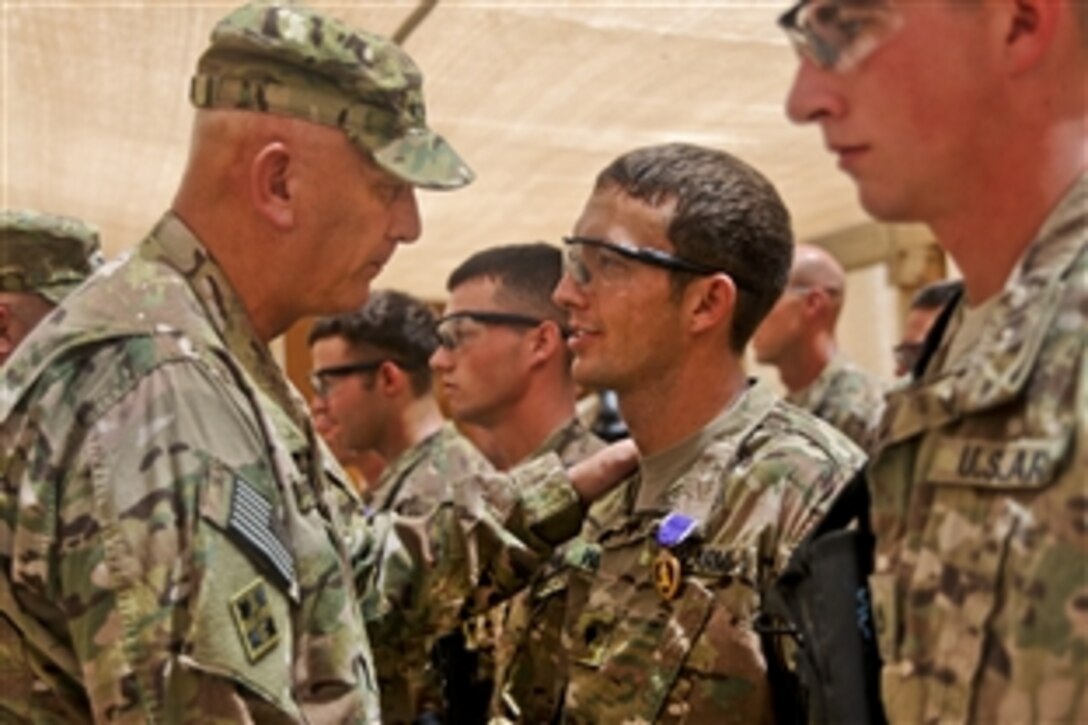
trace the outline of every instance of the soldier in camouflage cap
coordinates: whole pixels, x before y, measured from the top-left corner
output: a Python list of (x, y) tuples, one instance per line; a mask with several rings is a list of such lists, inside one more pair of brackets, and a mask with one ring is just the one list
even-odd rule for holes
[(798, 244), (794, 252), (794, 259), (786, 288), (753, 337), (752, 344), (757, 362), (775, 366), (787, 391), (786, 400), (835, 426), (866, 451), (872, 447), (883, 404), (884, 387), (880, 380), (851, 361), (838, 348), (836, 329), (846, 294), (846, 275), (840, 264), (824, 249), (812, 245)]
[(788, 214), (772, 185), (751, 167), (723, 152), (681, 143), (632, 150), (603, 170), (567, 244), (566, 270), (554, 298), (569, 311), (575, 380), (583, 385), (613, 389), (642, 457), (638, 474), (592, 508), (578, 548), (571, 551), (564, 642), (567, 680), (560, 713), (570, 723), (763, 723), (773, 721), (775, 694), (757, 627), (762, 607), (760, 589), (774, 579), (838, 493), (864, 463), (864, 454), (839, 431), (777, 398), (764, 384), (749, 382), (742, 365), (745, 345), (786, 284), (793, 246)]
[(411, 58), (389, 39), (347, 27), (338, 20), (298, 6), (282, 6), (254, 3), (239, 9), (220, 22), (213, 33), (211, 45), (201, 58), (192, 84), (191, 99), (195, 107), (249, 109), (299, 118), (341, 129), (362, 152), (391, 174), (415, 186), (433, 189), (455, 189), (472, 181), (473, 174), (448, 143), (426, 126), (421, 73)]
[[(353, 140), (355, 131), (237, 103), (197, 111), (189, 162), (172, 207), (128, 256), (101, 271), (44, 322), (5, 365), (0, 391), (0, 721), (377, 722), (381, 708), (362, 615), (399, 618), (419, 629), (454, 626), (465, 607), (511, 593), (582, 520), (582, 506), (603, 490), (624, 454), (567, 474), (556, 458), (508, 475), (462, 482), (433, 514), (409, 519), (385, 512), (368, 519), (340, 469), (317, 440), (303, 401), (284, 377), (267, 344), (304, 316), (356, 309), (397, 245), (421, 234), (413, 184), (458, 185), (464, 179), (429, 166), (429, 156), (385, 158), (385, 149), (363, 150)], [(216, 28), (212, 56), (229, 44), (241, 45), (238, 68), (249, 62), (256, 37), (270, 58), (303, 63), (297, 48), (333, 44), (330, 63), (315, 61), (314, 82), (332, 73), (371, 75), (364, 38), (297, 6), (238, 10)], [(291, 75), (290, 90), (309, 74)]]
[(1085, 70), (1088, 66), (1088, 4), (1080, 0), (990, 0), (986, 2), (878, 0), (803, 0), (780, 20), (799, 50), (799, 67), (786, 104), (793, 121), (818, 123), (869, 214), (885, 221), (926, 223), (962, 273), (965, 294), (937, 320), (908, 385), (890, 394), (880, 434), (881, 443), (868, 472), (876, 547), (871, 587), (883, 668), (879, 685), (887, 716), (892, 723), (1088, 723), (1088, 199)]
[(99, 267), (102, 261), (97, 230), (76, 219), (28, 210), (2, 210), (0, 214), (0, 365), (6, 360), (15, 348), (49, 311)]

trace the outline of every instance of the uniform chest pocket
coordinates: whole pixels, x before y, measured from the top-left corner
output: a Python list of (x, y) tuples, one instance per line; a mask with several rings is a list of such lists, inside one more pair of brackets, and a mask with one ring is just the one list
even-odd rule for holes
[(243, 686), (248, 698), (262, 700), (290, 718), (301, 718), (292, 692), (291, 665), (293, 648), (292, 599), (298, 599), (292, 557), (280, 535), (262, 516), (267, 511), (271, 516), (271, 505), (256, 488), (222, 468), (215, 470), (201, 495), (201, 522), (196, 529), (192, 567), (194, 587), (190, 626), (183, 646), (183, 661), (214, 676), (226, 677)]
[(702, 588), (712, 603), (705, 623), (692, 639), (689, 650), (657, 721), (663, 723), (702, 723), (706, 722), (754, 724), (771, 720), (772, 711), (766, 663), (759, 635), (752, 627), (759, 610), (759, 596), (755, 588), (739, 579), (729, 577), (706, 582), (687, 582), (685, 588)]
[(1030, 582), (1036, 578), (1035, 565), (1028, 552), (1044, 550), (1044, 541), (1051, 539), (1055, 528), (1063, 526), (1061, 490), (1051, 488), (1061, 474), (1069, 450), (1072, 428), (1049, 438), (1025, 438), (1002, 441), (943, 437), (935, 440), (920, 495), (928, 513), (910, 587), (914, 594), (907, 605), (935, 610), (933, 616), (946, 621), (942, 626), (963, 627), (975, 631), (983, 626), (996, 607), (995, 596), (1004, 575), (1013, 565), (1017, 575)]
[[(647, 540), (603, 547), (599, 572), (593, 580), (584, 606), (568, 622), (567, 641), (570, 664), (568, 709), (575, 722), (599, 722), (642, 719), (653, 722), (664, 706), (691, 651), (692, 645), (700, 636), (712, 612), (714, 595), (695, 578), (684, 582), (672, 599), (666, 599), (654, 584), (652, 562), (658, 546)], [(572, 575), (572, 582), (580, 581), (586, 574), (578, 571)], [(578, 584), (572, 583), (572, 595), (578, 596)]]
[(1013, 438), (1006, 440), (969, 437), (941, 437), (934, 442), (931, 457), (925, 478), (929, 482), (940, 485), (956, 485), (1010, 491), (1043, 489), (1053, 481), (1064, 462), (1069, 449), (1073, 428), (1069, 427), (1049, 437)]
[(1048, 591), (1048, 573), (1053, 567), (1041, 558), (1054, 540), (1054, 527), (1062, 525), (1061, 490), (1053, 487), (1062, 473), (1069, 452), (1071, 428), (1049, 437), (1011, 437), (1007, 440), (990, 440), (968, 435), (933, 437), (914, 505), (927, 511), (904, 593), (889, 589), (890, 584), (874, 576), (874, 594), (890, 604), (883, 615), (893, 618), (881, 625), (881, 647), (886, 659), (925, 659), (941, 680), (973, 682), (981, 670), (987, 631), (1006, 626), (995, 622), (995, 617), (1016, 621), (1021, 639), (1028, 637), (1027, 612), (1022, 610), (1035, 596), (1007, 596), (1007, 591), (1014, 581), (1028, 582), (1042, 591)]

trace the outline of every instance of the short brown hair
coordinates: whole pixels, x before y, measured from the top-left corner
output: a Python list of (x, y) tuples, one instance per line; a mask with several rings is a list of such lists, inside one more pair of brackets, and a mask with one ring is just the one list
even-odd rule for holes
[[(723, 151), (682, 143), (672, 143), (633, 150), (617, 158), (597, 176), (596, 189), (618, 188), (625, 194), (653, 206), (676, 203), (666, 234), (680, 256), (730, 273), (737, 285), (738, 295), (730, 341), (731, 350), (740, 354), (785, 287), (792, 263), (793, 239), (788, 211), (772, 184), (751, 166)], [(683, 281), (683, 272), (676, 277)]]
[(403, 292), (392, 290), (373, 291), (365, 306), (353, 312), (318, 318), (309, 332), (307, 343), (311, 346), (319, 340), (332, 337), (341, 337), (354, 347), (366, 345), (376, 348), (391, 359), (400, 363), (410, 378), (414, 395), (419, 398), (431, 390), (431, 373), (428, 362), (438, 345), (435, 314), (425, 302)]

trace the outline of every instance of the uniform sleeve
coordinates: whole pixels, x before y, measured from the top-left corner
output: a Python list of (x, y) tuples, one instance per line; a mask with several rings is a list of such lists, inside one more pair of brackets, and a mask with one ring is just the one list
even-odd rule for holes
[(577, 534), (585, 512), (557, 456), (550, 454), (507, 473), (476, 473), (452, 485), (452, 497), (425, 517), (407, 517), (383, 513), (372, 519), (367, 545), (353, 560), (365, 618), (384, 627), (414, 626), (437, 632), (455, 627), (463, 611), (483, 611), (521, 589), (558, 544)]
[(256, 427), (229, 398), (229, 386), (217, 383), (206, 366), (181, 362), (159, 366), (113, 400), (99, 401), (103, 413), (91, 421), (59, 503), (59, 525), (56, 550), (59, 601), (96, 721), (141, 722), (196, 718), (212, 722), (275, 721), (300, 717), (291, 692), (292, 599), (297, 587), (291, 553), (277, 535), (255, 523), (248, 537), (239, 534), (231, 509), (237, 497), (258, 508), (266, 504), (282, 512)]

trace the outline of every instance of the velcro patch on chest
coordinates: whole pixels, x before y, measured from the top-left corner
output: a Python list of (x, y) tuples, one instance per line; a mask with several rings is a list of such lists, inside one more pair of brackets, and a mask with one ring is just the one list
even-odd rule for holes
[(230, 598), (230, 606), (232, 617), (246, 653), (251, 663), (255, 663), (274, 648), (281, 637), (272, 612), (266, 583), (262, 579), (257, 579)]
[(229, 530), (246, 541), (263, 555), (273, 574), (288, 591), (293, 592), (296, 586), (296, 575), (293, 557), (275, 531), (272, 505), (266, 498), (243, 479), (237, 477), (234, 481), (230, 514), (227, 524)]
[(1053, 480), (1057, 468), (1063, 459), (1068, 439), (1064, 437), (1059, 439), (1033, 439), (997, 441), (976, 439), (945, 439), (940, 441), (934, 451), (932, 462), (927, 472), (928, 481), (939, 483), (1009, 488), (1039, 488)]

